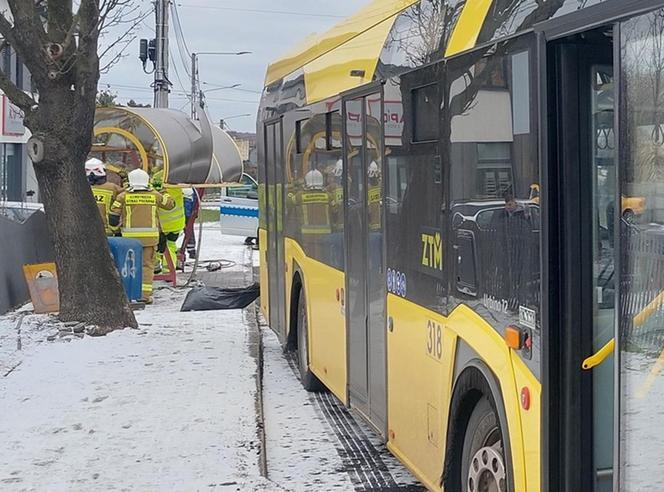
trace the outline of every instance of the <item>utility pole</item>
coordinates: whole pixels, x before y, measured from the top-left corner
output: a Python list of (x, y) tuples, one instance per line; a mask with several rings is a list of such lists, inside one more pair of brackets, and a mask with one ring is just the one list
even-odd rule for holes
[(191, 119), (195, 121), (197, 120), (197, 104), (199, 92), (198, 85), (198, 57), (197, 53), (192, 53), (191, 56)]
[[(200, 88), (200, 84), (198, 76), (198, 61), (199, 55), (219, 55), (240, 56), (252, 53), (248, 51), (240, 51), (238, 52), (192, 52), (191, 57), (191, 92), (190, 96), (191, 106), (190, 110), (191, 114), (191, 119), (195, 121), (198, 120), (198, 108), (203, 106), (203, 101), (204, 95)], [(242, 84), (234, 84), (230, 86), (219, 87), (211, 90), (231, 89), (236, 88)]]
[(168, 78), (169, 60), (169, 44), (168, 40), (169, 30), (169, 9), (171, 0), (155, 0), (156, 28), (156, 45), (154, 81), (154, 108), (168, 108), (169, 104), (168, 97), (170, 90), (170, 83)]

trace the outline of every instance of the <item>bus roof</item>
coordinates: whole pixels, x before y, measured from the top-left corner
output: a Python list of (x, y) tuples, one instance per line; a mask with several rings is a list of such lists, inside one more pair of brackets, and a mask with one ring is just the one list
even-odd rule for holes
[(419, 1), (420, 0), (372, 0), (369, 4), (353, 15), (344, 20), (323, 34), (310, 36), (298, 47), (269, 65), (266, 77), (266, 86), (275, 82), (347, 43), (388, 20), (392, 19), (384, 36), (372, 36), (372, 47), (377, 54), (374, 60), (374, 69), (379, 55), (395, 16), (405, 9)]

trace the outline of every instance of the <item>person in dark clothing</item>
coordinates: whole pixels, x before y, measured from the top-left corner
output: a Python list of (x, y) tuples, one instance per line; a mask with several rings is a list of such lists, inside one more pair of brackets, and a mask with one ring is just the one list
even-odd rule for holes
[(186, 222), (185, 234), (187, 234), (189, 238), (186, 246), (186, 250), (190, 259), (196, 259), (196, 244), (195, 229), (191, 223), (190, 225), (190, 217), (197, 212), (198, 194), (194, 189), (190, 188), (183, 190), (184, 200), (184, 206)]

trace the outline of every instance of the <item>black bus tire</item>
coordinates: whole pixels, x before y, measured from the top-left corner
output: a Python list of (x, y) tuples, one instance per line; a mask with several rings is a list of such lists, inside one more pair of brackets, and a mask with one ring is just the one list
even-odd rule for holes
[(462, 490), (472, 492), (487, 490), (502, 492), (508, 492), (508, 473), (503, 445), (502, 432), (498, 418), (488, 398), (483, 395), (473, 410), (466, 429), (463, 445), (461, 468), (461, 478)]
[(308, 321), (306, 305), (306, 301), (303, 288), (301, 288), (299, 293), (298, 304), (297, 327), (297, 359), (300, 376), (300, 380), (304, 389), (310, 392), (316, 392), (322, 390), (322, 385), (318, 379), (311, 371), (309, 365), (308, 340)]

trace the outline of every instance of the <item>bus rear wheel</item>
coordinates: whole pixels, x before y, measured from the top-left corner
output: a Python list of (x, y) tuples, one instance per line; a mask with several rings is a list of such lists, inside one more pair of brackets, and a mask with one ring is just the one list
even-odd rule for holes
[(297, 330), (297, 359), (300, 376), (300, 380), (305, 390), (312, 392), (321, 391), (322, 385), (316, 376), (311, 372), (309, 363), (308, 342), (308, 319), (306, 307), (306, 301), (303, 287), (299, 293), (298, 303)]
[(498, 418), (488, 398), (482, 397), (473, 410), (466, 429), (463, 446), (461, 474), (461, 484), (465, 483), (465, 491), (470, 492), (507, 492), (507, 469), (505, 463), (502, 434)]

